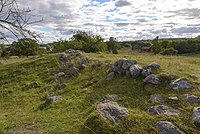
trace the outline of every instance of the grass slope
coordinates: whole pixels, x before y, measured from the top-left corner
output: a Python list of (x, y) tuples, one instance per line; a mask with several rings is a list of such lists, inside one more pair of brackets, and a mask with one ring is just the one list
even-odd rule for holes
[[(13, 59), (1, 60), (0, 69), (0, 133), (49, 133), (53, 134), (72, 133), (82, 133), (89, 134), (104, 133), (108, 134), (119, 133), (136, 133), (140, 134), (151, 133), (157, 133), (155, 126), (156, 121), (161, 120), (167, 120), (172, 122), (182, 130), (187, 133), (200, 133), (200, 130), (194, 126), (191, 120), (192, 111), (195, 105), (191, 106), (186, 104), (182, 98), (178, 103), (167, 102), (164, 104), (180, 109), (181, 113), (180, 117), (152, 116), (146, 112), (149, 107), (157, 104), (148, 102), (148, 100), (151, 94), (158, 93), (162, 94), (164, 98), (171, 96), (180, 96), (185, 93), (189, 93), (200, 96), (199, 88), (200, 84), (197, 80), (193, 80), (190, 75), (194, 75), (200, 78), (200, 55), (164, 56), (155, 55), (147, 53), (136, 53), (129, 50), (122, 50), (118, 55), (106, 54), (83, 54), (95, 60), (102, 61), (103, 64), (99, 67), (92, 64), (77, 76), (70, 80), (64, 79), (66, 78), (59, 79), (50, 74), (49, 68), (53, 68), (57, 69), (59, 66), (58, 58), (60, 54), (45, 55), (41, 57), (36, 57)], [(137, 60), (139, 64), (146, 65), (152, 62), (158, 62), (161, 66), (161, 72), (167, 72), (182, 77), (188, 78), (192, 83), (194, 85), (195, 91), (188, 90), (180, 91), (172, 91), (168, 85), (156, 86), (149, 86), (142, 89), (141, 79), (126, 78), (123, 76), (117, 76), (110, 82), (105, 81), (106, 72), (109, 68), (108, 63), (114, 63), (117, 59), (122, 57)], [(107, 94), (117, 94), (122, 99), (117, 101), (118, 104), (127, 108), (130, 114), (128, 119), (123, 121), (117, 125), (113, 125), (98, 115), (95, 108), (97, 103), (103, 100), (103, 97)], [(49, 92), (54, 91), (56, 95), (60, 95), (63, 97), (63, 101), (51, 105), (41, 110), (38, 109), (44, 104), (47, 95)], [(59, 83), (66, 83), (66, 88), (59, 90), (54, 90), (54, 87)], [(41, 87), (35, 88), (29, 85), (34, 81), (39, 82), (40, 86)]]

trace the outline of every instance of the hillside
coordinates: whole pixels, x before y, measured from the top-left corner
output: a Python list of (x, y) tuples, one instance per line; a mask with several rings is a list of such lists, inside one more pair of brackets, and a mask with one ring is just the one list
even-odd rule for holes
[[(52, 73), (60, 68), (65, 72), (70, 71), (66, 68), (61, 67), (59, 59), (61, 53), (24, 58), (18, 58), (14, 57), (6, 60), (2, 59), (0, 61), (0, 115), (0, 133), (27, 133), (49, 133), (53, 134), (72, 133), (98, 134), (129, 133), (138, 134), (153, 133), (158, 133), (156, 126), (156, 122), (162, 120), (170, 121), (181, 130), (186, 133), (200, 133), (200, 129), (193, 124), (192, 117), (193, 109), (199, 104), (188, 104), (184, 99), (183, 94), (188, 94), (195, 95), (200, 97), (200, 84), (199, 80), (200, 76), (200, 55), (196, 54), (176, 56), (168, 56), (154, 55), (150, 53), (137, 53), (130, 50), (121, 50), (117, 55), (102, 53), (98, 54), (94, 53), (83, 53), (82, 56), (86, 56), (91, 59), (86, 68), (80, 71), (77, 75), (68, 78), (64, 77), (57, 77)], [(143, 89), (142, 78), (127, 78), (122, 75), (118, 75), (110, 81), (105, 81), (112, 64), (120, 58), (124, 58), (136, 60), (140, 66), (144, 66), (156, 61), (160, 64), (160, 68), (157, 73), (165, 72), (174, 75), (178, 78), (183, 77), (187, 78), (193, 86), (193, 89), (180, 90), (176, 91), (172, 90), (168, 84), (156, 85), (147, 85)], [(105, 96), (116, 94), (121, 99), (114, 99), (119, 105), (128, 109), (129, 113), (128, 118), (116, 124), (110, 122), (99, 115), (96, 109), (96, 105), (104, 100)], [(148, 101), (152, 94), (160, 94), (165, 101), (163, 104), (179, 110), (181, 115), (177, 116), (151, 115), (146, 111), (152, 106), (159, 105), (159, 102), (152, 102)], [(62, 96), (62, 101), (45, 106), (45, 101), (51, 96)], [(178, 96), (179, 101), (169, 101), (167, 97), (173, 97)], [(78, 59), (74, 59), (73, 64), (78, 65)]]

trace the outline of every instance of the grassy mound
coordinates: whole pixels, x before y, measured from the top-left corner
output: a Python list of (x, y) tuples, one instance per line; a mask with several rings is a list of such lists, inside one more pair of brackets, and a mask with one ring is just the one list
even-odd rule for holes
[[(187, 133), (200, 133), (191, 120), (192, 110), (196, 105), (187, 105), (184, 100), (180, 99), (177, 103), (166, 101), (165, 104), (172, 107), (180, 109), (181, 113), (179, 117), (154, 116), (150, 115), (146, 112), (149, 107), (157, 104), (148, 101), (150, 95), (157, 93), (162, 95), (164, 99), (171, 96), (180, 96), (185, 93), (193, 94), (199, 96), (200, 96), (199, 88), (200, 86), (199, 79), (193, 79), (193, 74), (200, 79), (200, 55), (166, 56), (153, 55), (148, 53), (135, 53), (128, 51), (121, 51), (119, 55), (105, 54), (83, 54), (95, 60), (101, 61), (103, 64), (96, 66), (94, 61), (88, 67), (83, 70), (81, 70), (79, 74), (71, 79), (62, 78), (58, 78), (51, 74), (50, 68), (59, 69), (59, 63), (58, 58), (60, 54), (45, 55), (40, 57), (35, 57), (1, 60), (0, 69), (0, 133), (53, 133), (57, 134), (62, 133), (83, 133), (87, 134), (104, 133), (108, 134), (119, 133), (157, 133), (155, 123), (159, 120), (167, 120), (172, 122), (183, 131)], [(194, 87), (195, 91), (190, 90), (176, 91), (170, 90), (169, 85), (153, 86), (146, 86), (144, 89), (140, 79), (126, 78), (123, 76), (117, 76), (111, 81), (106, 81), (105, 78), (110, 67), (110, 63), (114, 63), (117, 59), (123, 57), (137, 60), (140, 65), (147, 65), (152, 62), (156, 62), (160, 64), (161, 68), (160, 72), (166, 72), (181, 77), (186, 77), (191, 81)], [(116, 125), (112, 124), (97, 114), (96, 108), (96, 104), (103, 100), (104, 96), (108, 94), (117, 94), (121, 99), (116, 101), (119, 105), (127, 108), (130, 114), (127, 120), (125, 120)], [(41, 110), (40, 108), (44, 103), (50, 92), (54, 92), (54, 95), (60, 95), (64, 99), (60, 102), (51, 104)], [(56, 89), (53, 87), (63, 82), (66, 86), (62, 89)], [(33, 82), (38, 82), (39, 86), (35, 87), (30, 84)]]

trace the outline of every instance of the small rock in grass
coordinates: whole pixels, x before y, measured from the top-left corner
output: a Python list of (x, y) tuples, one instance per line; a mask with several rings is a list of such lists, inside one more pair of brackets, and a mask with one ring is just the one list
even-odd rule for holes
[(54, 97), (50, 97), (46, 100), (45, 105), (50, 105), (52, 103), (56, 103), (61, 101), (62, 99), (62, 97), (60, 96), (52, 96)]

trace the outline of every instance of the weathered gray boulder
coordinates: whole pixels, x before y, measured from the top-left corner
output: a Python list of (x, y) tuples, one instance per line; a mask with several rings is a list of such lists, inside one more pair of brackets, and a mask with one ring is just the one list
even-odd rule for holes
[(122, 74), (123, 71), (122, 68), (118, 67), (119, 66), (112, 65), (111, 71), (119, 74)]
[(160, 94), (155, 94), (151, 95), (149, 100), (147, 101), (159, 103), (163, 103), (164, 101), (164, 100)]
[(77, 50), (69, 49), (65, 51), (65, 53), (70, 54), (72, 56), (80, 56), (82, 54), (80, 50)]
[(187, 94), (182, 95), (184, 96), (187, 103), (192, 105), (193, 104), (199, 104), (200, 102), (200, 100), (198, 96)]
[(136, 77), (139, 76), (142, 70), (142, 67), (138, 66), (140, 65), (134, 64), (136, 65), (131, 65), (129, 69), (130, 73), (132, 77)]
[(104, 101), (106, 102), (100, 102), (99, 105), (98, 103), (96, 107), (100, 115), (106, 119), (112, 122), (113, 123), (117, 123), (124, 119), (128, 117), (129, 113), (127, 109), (123, 107), (120, 107), (117, 103), (108, 101)]
[(121, 68), (124, 62), (124, 61), (128, 60), (125, 58), (121, 58), (117, 60), (114, 64), (114, 66), (116, 66), (120, 68)]
[(148, 84), (158, 85), (161, 84), (161, 81), (156, 75), (152, 74), (148, 76), (143, 80), (143, 83)]
[(154, 62), (150, 64), (147, 66), (147, 68), (156, 69), (160, 68), (160, 65), (158, 63)]
[(141, 72), (142, 76), (146, 76), (145, 77), (151, 74), (152, 70), (151, 72), (151, 68), (143, 68)]
[(176, 80), (171, 83), (171, 86), (173, 90), (187, 89), (192, 88), (192, 86), (186, 78), (180, 78)]
[(126, 70), (130, 68), (130, 66), (136, 64), (138, 62), (135, 60), (124, 60), (122, 64), (122, 69)]
[(195, 125), (196, 126), (200, 128), (200, 107), (195, 107), (193, 111), (193, 114), (192, 119)]
[(81, 57), (80, 60), (81, 64), (89, 64), (91, 61), (92, 60), (88, 57)]
[(61, 54), (59, 58), (60, 61), (62, 62), (66, 62), (70, 59), (69, 58), (67, 54)]
[(107, 75), (106, 80), (108, 81), (112, 80), (114, 78), (115, 74), (114, 72), (111, 72)]
[(168, 97), (168, 99), (169, 101), (178, 102), (179, 98), (178, 100), (178, 97), (174, 96), (170, 97)]
[(173, 124), (171, 122), (167, 121), (158, 121), (156, 124), (156, 126), (158, 130), (158, 134), (186, 134), (183, 132)]
[(177, 116), (181, 113), (179, 111), (170, 107), (163, 105), (156, 105), (158, 106), (153, 106), (149, 108), (147, 112), (152, 115), (160, 115), (173, 116)]
[(50, 105), (52, 103), (56, 103), (61, 101), (62, 99), (62, 97), (60, 96), (52, 96), (54, 97), (50, 97), (46, 100), (45, 105)]
[(75, 67), (74, 66), (71, 70), (71, 73), (69, 73), (73, 76), (77, 75), (79, 73), (79, 69)]
[(60, 72), (56, 74), (58, 75), (56, 76), (61, 77), (65, 77), (65, 73), (64, 72)]

